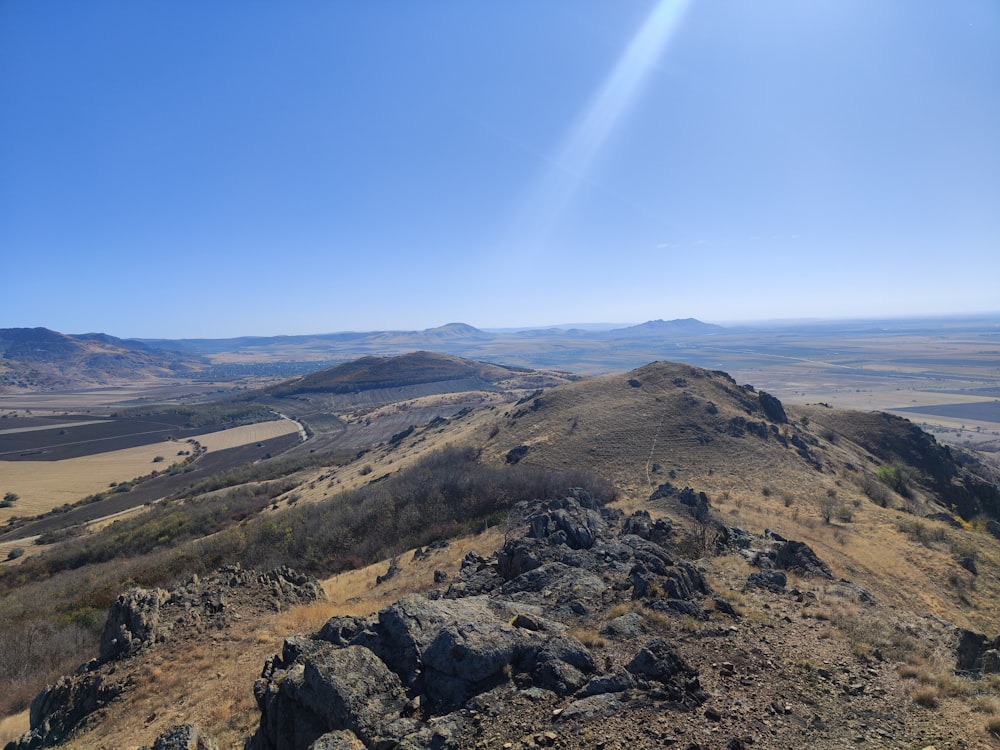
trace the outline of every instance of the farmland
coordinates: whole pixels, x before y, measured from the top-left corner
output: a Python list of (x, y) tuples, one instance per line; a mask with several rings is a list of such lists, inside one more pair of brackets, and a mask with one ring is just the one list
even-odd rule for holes
[[(6, 414), (0, 422), (0, 492), (11, 493), (18, 499), (0, 510), (0, 523), (50, 514), (48, 518), (20, 529), (18, 536), (45, 531), (110, 515), (165, 496), (213, 472), (260, 459), (285, 450), (299, 441), (301, 427), (293, 420), (279, 419), (225, 428), (226, 419), (192, 419), (191, 411), (165, 411), (147, 416), (120, 416), (81, 414)], [(88, 502), (80, 507), (70, 508), (86, 498)]]

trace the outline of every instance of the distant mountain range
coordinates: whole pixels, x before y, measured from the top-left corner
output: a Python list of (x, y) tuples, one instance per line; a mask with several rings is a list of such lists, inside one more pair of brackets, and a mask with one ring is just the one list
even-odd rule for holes
[[(670, 321), (657, 320), (630, 327), (596, 330), (553, 328), (486, 331), (458, 321), (426, 330), (350, 332), (270, 337), (251, 336), (221, 339), (121, 339), (102, 333), (71, 335), (40, 328), (0, 328), (0, 389), (55, 389), (102, 386), (152, 378), (193, 377), (223, 381), (249, 376), (289, 376), (364, 357), (386, 357), (424, 350), (530, 368), (594, 371), (620, 369), (661, 356), (648, 347), (715, 334), (726, 329), (690, 318)], [(622, 346), (631, 342), (644, 351), (622, 357)], [(606, 361), (610, 352), (616, 353), (613, 361)]]
[(551, 327), (486, 331), (458, 321), (426, 330), (352, 331), (305, 335), (253, 336), (219, 339), (121, 339), (102, 333), (71, 335), (40, 328), (0, 329), (0, 391), (59, 389), (108, 386), (150, 379), (189, 378), (218, 383), (242, 381), (250, 385), (296, 376), (367, 357), (392, 357), (416, 351), (427, 351), (509, 366), (589, 375), (627, 370), (654, 361), (679, 361), (703, 367), (731, 371), (758, 368), (776, 358), (807, 361), (826, 357), (827, 343), (849, 334), (851, 340), (837, 342), (838, 364), (855, 362), (858, 357), (884, 357), (887, 335), (928, 336), (960, 333), (971, 341), (991, 342), (1000, 328), (1000, 318), (993, 315), (929, 319), (774, 322), (767, 324), (722, 327), (695, 319), (653, 320), (632, 326), (581, 328)]
[(54, 390), (84, 386), (103, 386), (123, 382), (135, 382), (150, 379), (190, 375), (208, 366), (203, 358), (182, 352), (161, 350), (140, 341), (124, 340), (102, 333), (91, 333), (75, 335), (59, 333), (40, 327), (0, 329), (0, 389)]

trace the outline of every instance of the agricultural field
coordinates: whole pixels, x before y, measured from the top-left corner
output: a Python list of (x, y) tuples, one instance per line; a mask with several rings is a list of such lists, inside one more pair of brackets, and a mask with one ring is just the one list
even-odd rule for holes
[[(298, 441), (302, 428), (297, 422), (285, 418), (223, 429), (219, 422), (189, 427), (190, 414), (167, 413), (149, 417), (122, 417), (63, 414), (4, 416), (0, 423), (0, 495), (17, 498), (0, 508), (0, 525), (14, 518), (36, 517), (103, 492), (109, 494), (113, 503), (104, 500), (104, 512), (118, 512), (166, 494), (180, 482), (170, 480), (184, 464), (189, 476), (194, 469), (217, 469), (269, 455), (271, 448), (279, 452)], [(93, 507), (86, 515), (93, 516), (97, 509)]]

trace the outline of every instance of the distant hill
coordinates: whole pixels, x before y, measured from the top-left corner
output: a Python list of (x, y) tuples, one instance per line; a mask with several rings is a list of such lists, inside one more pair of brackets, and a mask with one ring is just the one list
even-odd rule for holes
[(705, 323), (693, 318), (666, 321), (659, 319), (632, 326), (610, 330), (605, 335), (614, 338), (643, 338), (662, 337), (695, 336), (717, 333), (725, 330), (722, 326)]
[(142, 340), (149, 345), (210, 358), (217, 363), (231, 363), (235, 354), (239, 362), (310, 362), (319, 365), (350, 361), (367, 356), (394, 356), (417, 350), (430, 350), (466, 358), (506, 363), (537, 369), (557, 369), (589, 374), (630, 368), (661, 356), (663, 345), (685, 344), (729, 329), (690, 318), (667, 321), (656, 320), (628, 327), (601, 326), (518, 328), (486, 331), (459, 321), (424, 330), (390, 330), (265, 337), (244, 337), (225, 339)]
[(475, 380), (486, 386), (493, 386), (512, 377), (525, 374), (527, 370), (471, 361), (453, 356), (424, 351), (418, 351), (395, 357), (365, 357), (268, 388), (267, 393), (278, 396), (321, 392), (341, 394), (387, 388), (398, 388), (428, 383)]
[(100, 332), (75, 335), (59, 333), (42, 327), (0, 329), (0, 389), (48, 389), (103, 385), (126, 381), (135, 382), (150, 378), (190, 374), (205, 366), (201, 359), (187, 354), (156, 349), (140, 341), (124, 340)]

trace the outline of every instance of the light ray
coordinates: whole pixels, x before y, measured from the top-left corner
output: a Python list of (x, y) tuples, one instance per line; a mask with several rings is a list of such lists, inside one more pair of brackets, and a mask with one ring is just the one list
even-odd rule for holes
[(550, 161), (548, 167), (531, 193), (525, 210), (524, 237), (530, 247), (537, 249), (544, 245), (551, 231), (583, 183), (591, 181), (589, 175), (593, 163), (616, 126), (640, 94), (645, 81), (680, 25), (690, 0), (659, 0), (622, 54), (614, 68), (580, 114)]

